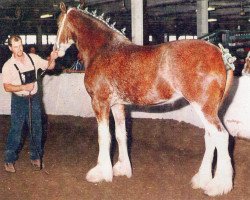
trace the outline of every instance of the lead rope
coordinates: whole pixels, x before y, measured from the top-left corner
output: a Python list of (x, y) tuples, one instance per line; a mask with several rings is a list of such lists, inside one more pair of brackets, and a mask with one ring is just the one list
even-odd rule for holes
[(41, 171), (43, 167), (42, 166), (42, 157), (39, 150), (38, 149), (37, 145), (34, 139), (32, 132), (32, 104), (31, 97), (31, 93), (30, 91), (28, 96), (29, 102), (29, 129), (30, 137), (36, 149), (36, 151), (38, 155), (40, 162), (40, 169)]

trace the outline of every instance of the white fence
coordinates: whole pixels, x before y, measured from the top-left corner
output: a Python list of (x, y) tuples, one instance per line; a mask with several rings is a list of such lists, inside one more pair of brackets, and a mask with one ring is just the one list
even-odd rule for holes
[[(62, 74), (58, 76), (45, 76), (43, 80), (43, 101), (46, 113), (53, 115), (69, 115), (87, 117), (95, 117), (91, 105), (91, 100), (85, 89), (83, 79), (84, 81), (84, 74), (75, 74)], [(250, 138), (250, 76), (244, 76), (239, 78), (235, 77), (233, 86), (228, 97), (225, 102), (221, 110), (220, 115), (232, 135), (239, 135)], [(178, 101), (168, 105), (153, 107), (140, 107), (130, 106), (128, 107), (131, 112), (131, 117), (135, 118), (172, 119), (189, 123), (202, 128), (204, 127), (197, 115), (184, 99)], [(0, 74), (0, 98), (1, 102), (0, 107), (0, 114), (10, 115), (10, 93), (5, 92), (2, 85), (2, 74)]]

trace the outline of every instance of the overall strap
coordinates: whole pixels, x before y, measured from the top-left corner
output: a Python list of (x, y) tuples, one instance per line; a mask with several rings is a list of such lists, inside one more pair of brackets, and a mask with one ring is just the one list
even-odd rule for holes
[(29, 54), (26, 55), (29, 57), (29, 58), (34, 68), (35, 71), (35, 66), (33, 61)]
[(21, 73), (19, 69), (15, 63), (14, 65), (18, 72), (20, 77), (21, 83), (24, 84), (23, 80), (22, 79)]

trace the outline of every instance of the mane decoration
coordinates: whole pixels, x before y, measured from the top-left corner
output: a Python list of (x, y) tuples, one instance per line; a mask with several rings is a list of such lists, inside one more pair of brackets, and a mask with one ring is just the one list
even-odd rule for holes
[(102, 13), (99, 17), (97, 14), (97, 10), (95, 10), (91, 12), (88, 11), (88, 7), (87, 7), (83, 10), (82, 8), (81, 10), (81, 5), (80, 3), (77, 7), (78, 10), (98, 20), (102, 22), (108, 26), (108, 27), (125, 37), (126, 37), (126, 32), (125, 34), (126, 28), (127, 27), (122, 28), (120, 32), (117, 28), (116, 30), (115, 26), (116, 22), (112, 23), (114, 24), (109, 24), (110, 20), (110, 18), (106, 18), (106, 20), (104, 20), (104, 13)]
[(231, 55), (229, 51), (229, 49), (223, 47), (222, 44), (219, 43), (218, 45), (220, 48), (222, 53), (222, 57), (225, 65), (226, 65), (226, 70), (235, 70), (234, 62), (236, 59), (236, 57)]

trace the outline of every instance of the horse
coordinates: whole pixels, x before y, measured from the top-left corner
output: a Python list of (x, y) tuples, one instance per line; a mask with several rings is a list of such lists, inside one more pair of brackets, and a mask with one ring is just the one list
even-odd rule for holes
[[(191, 184), (194, 189), (201, 188), (209, 197), (228, 193), (233, 188), (233, 170), (228, 150), (229, 142), (229, 134), (218, 117), (218, 111), (229, 89), (233, 76), (233, 69), (227, 69), (223, 60), (223, 53), (220, 48), (206, 41), (198, 40), (184, 40), (149, 46), (142, 46), (134, 44), (119, 31), (105, 21), (102, 16), (97, 17), (95, 12), (91, 13), (74, 7), (68, 9), (62, 2), (60, 6), (61, 12), (58, 18), (58, 30), (55, 44), (60, 56), (63, 56), (66, 50), (72, 43), (76, 44), (86, 68), (84, 82), (86, 89), (91, 98), (92, 105), (98, 125), (98, 134), (99, 152), (96, 166), (89, 170), (86, 176), (87, 181), (94, 183), (104, 181), (111, 182), (114, 176), (132, 176), (132, 170), (127, 147), (127, 138), (125, 124), (125, 114), (124, 107), (128, 104), (133, 104), (145, 106), (166, 103), (182, 97), (188, 101), (200, 117), (205, 127), (205, 153), (199, 169), (192, 179)], [(111, 138), (109, 127), (109, 118), (111, 110), (113, 115), (115, 124), (115, 137), (118, 143), (118, 160), (112, 168), (110, 153)], [(212, 176), (212, 165), (215, 149), (217, 149), (217, 162), (216, 173)]]

